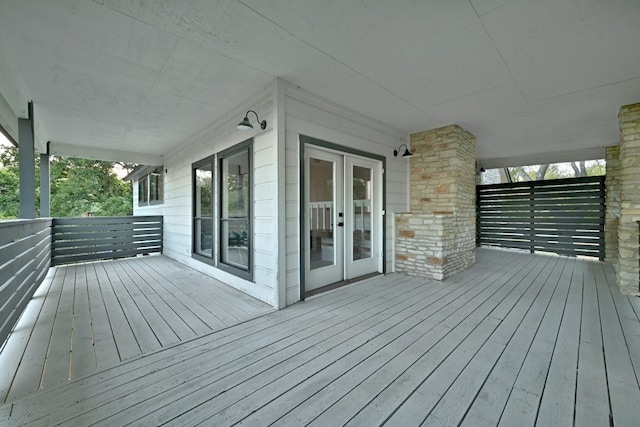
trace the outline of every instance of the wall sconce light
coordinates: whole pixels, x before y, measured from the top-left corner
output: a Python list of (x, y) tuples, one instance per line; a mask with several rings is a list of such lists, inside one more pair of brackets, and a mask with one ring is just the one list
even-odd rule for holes
[(263, 131), (266, 128), (267, 124), (266, 120), (260, 121), (257, 114), (254, 110), (248, 110), (243, 120), (239, 123), (238, 122), (237, 128), (240, 130), (248, 130), (253, 129), (253, 127), (248, 118), (249, 113), (253, 112), (256, 117), (256, 119), (260, 125), (260, 127)]
[(476, 172), (477, 174), (484, 173), (486, 171), (484, 167), (480, 164), (476, 162), (475, 164)]
[(410, 157), (413, 155), (408, 149), (407, 145), (405, 144), (401, 144), (398, 148), (398, 149), (393, 152), (394, 157), (397, 157), (400, 152), (402, 147), (404, 146), (405, 148), (404, 154), (403, 152), (402, 155), (403, 158)]

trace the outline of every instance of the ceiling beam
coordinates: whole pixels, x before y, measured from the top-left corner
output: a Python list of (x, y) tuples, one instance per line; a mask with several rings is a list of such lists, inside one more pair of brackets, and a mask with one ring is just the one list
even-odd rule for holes
[(570, 151), (537, 153), (529, 155), (501, 158), (477, 159), (478, 164), (482, 165), (483, 168), (488, 169), (546, 164), (569, 162), (589, 160), (604, 159), (606, 155), (606, 147), (599, 147), (597, 148), (583, 149)]
[(79, 158), (117, 162), (135, 163), (145, 165), (163, 165), (163, 157), (159, 155), (119, 150), (106, 149), (93, 147), (73, 145), (59, 142), (51, 142), (49, 145), (49, 154), (57, 156), (75, 157)]

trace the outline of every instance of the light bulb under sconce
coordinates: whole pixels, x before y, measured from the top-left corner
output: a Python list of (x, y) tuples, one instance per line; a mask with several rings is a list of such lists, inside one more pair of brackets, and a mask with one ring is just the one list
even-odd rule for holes
[(401, 156), (404, 158), (411, 157), (412, 157), (413, 154), (410, 152), (406, 144), (401, 144), (398, 148), (398, 149), (393, 152), (394, 157), (397, 157), (400, 153), (403, 146), (405, 149)]
[(239, 124), (238, 122), (237, 128), (240, 130), (249, 130), (253, 129), (253, 125), (250, 122), (248, 118), (249, 113), (253, 113), (256, 117), (256, 119), (258, 122), (262, 130), (266, 129), (267, 124), (266, 120), (260, 121), (258, 116), (256, 112), (253, 110), (248, 110), (243, 119)]

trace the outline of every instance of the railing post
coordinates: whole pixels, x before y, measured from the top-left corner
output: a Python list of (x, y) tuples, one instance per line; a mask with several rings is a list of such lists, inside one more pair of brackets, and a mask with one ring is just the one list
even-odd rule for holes
[(35, 219), (35, 162), (34, 134), (33, 119), (33, 105), (30, 101), (29, 106), (29, 118), (18, 118), (18, 125), (19, 136), (18, 147), (19, 171), (19, 191), (20, 196), (19, 217), (22, 219)]
[(48, 153), (44, 154), (40, 154), (40, 218), (47, 218), (51, 216), (50, 213), (50, 158)]
[(535, 237), (535, 186), (532, 184), (529, 185), (530, 199), (530, 231), (529, 236), (530, 234), (530, 253), (535, 253), (535, 241), (534, 243)]

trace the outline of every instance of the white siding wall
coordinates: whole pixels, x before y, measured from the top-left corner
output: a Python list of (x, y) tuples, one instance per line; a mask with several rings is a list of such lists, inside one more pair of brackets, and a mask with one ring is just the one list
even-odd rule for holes
[(386, 211), (386, 272), (393, 271), (393, 213), (408, 211), (409, 160), (393, 156), (393, 150), (398, 148), (400, 144), (407, 143), (407, 135), (402, 132), (385, 126), (315, 96), (292, 85), (286, 85), (285, 93), (286, 127), (286, 250), (287, 257), (286, 284), (286, 301), (290, 304), (300, 299), (299, 287), (300, 283), (300, 216), (299, 135), (304, 135), (386, 157), (386, 180), (387, 184)]
[[(150, 206), (137, 206), (137, 181), (134, 185), (134, 215), (158, 214), (164, 216), (164, 254), (226, 283), (271, 305), (277, 306), (277, 202), (274, 197), (277, 173), (276, 148), (277, 140), (273, 113), (274, 85), (270, 85), (250, 100), (228, 114), (221, 120), (199, 135), (178, 145), (175, 149), (164, 156), (164, 167), (167, 171), (164, 177), (164, 203)], [(254, 136), (253, 152), (254, 184), (254, 283), (237, 277), (191, 257), (192, 243), (191, 229), (192, 213), (192, 163), (228, 148)], [(257, 110), (261, 120), (266, 119), (268, 126), (263, 132), (254, 122), (255, 129), (251, 131), (239, 131), (235, 127), (249, 109)], [(256, 117), (251, 116), (252, 124)]]
[[(134, 215), (156, 214), (164, 216), (164, 254), (218, 279), (276, 307), (285, 305), (279, 300), (278, 285), (286, 287), (286, 305), (299, 301), (300, 267), (299, 135), (305, 135), (386, 157), (387, 201), (386, 227), (387, 271), (393, 271), (393, 213), (408, 211), (408, 185), (409, 163), (406, 159), (392, 157), (393, 150), (407, 141), (407, 135), (315, 96), (283, 81), (278, 80), (229, 114), (206, 131), (184, 143), (164, 156), (164, 168), (168, 171), (164, 177), (164, 204), (148, 206), (137, 206), (137, 183), (134, 183)], [(253, 137), (254, 143), (254, 284), (191, 258), (192, 189), (191, 184), (192, 163)], [(276, 100), (285, 105), (285, 169), (283, 186), (278, 184), (278, 162)], [(255, 109), (268, 123), (266, 131), (241, 132), (234, 127), (248, 109)], [(280, 264), (287, 267), (283, 275), (278, 272), (279, 245), (282, 240), (278, 238), (278, 194), (284, 193), (284, 229), (286, 261)]]

